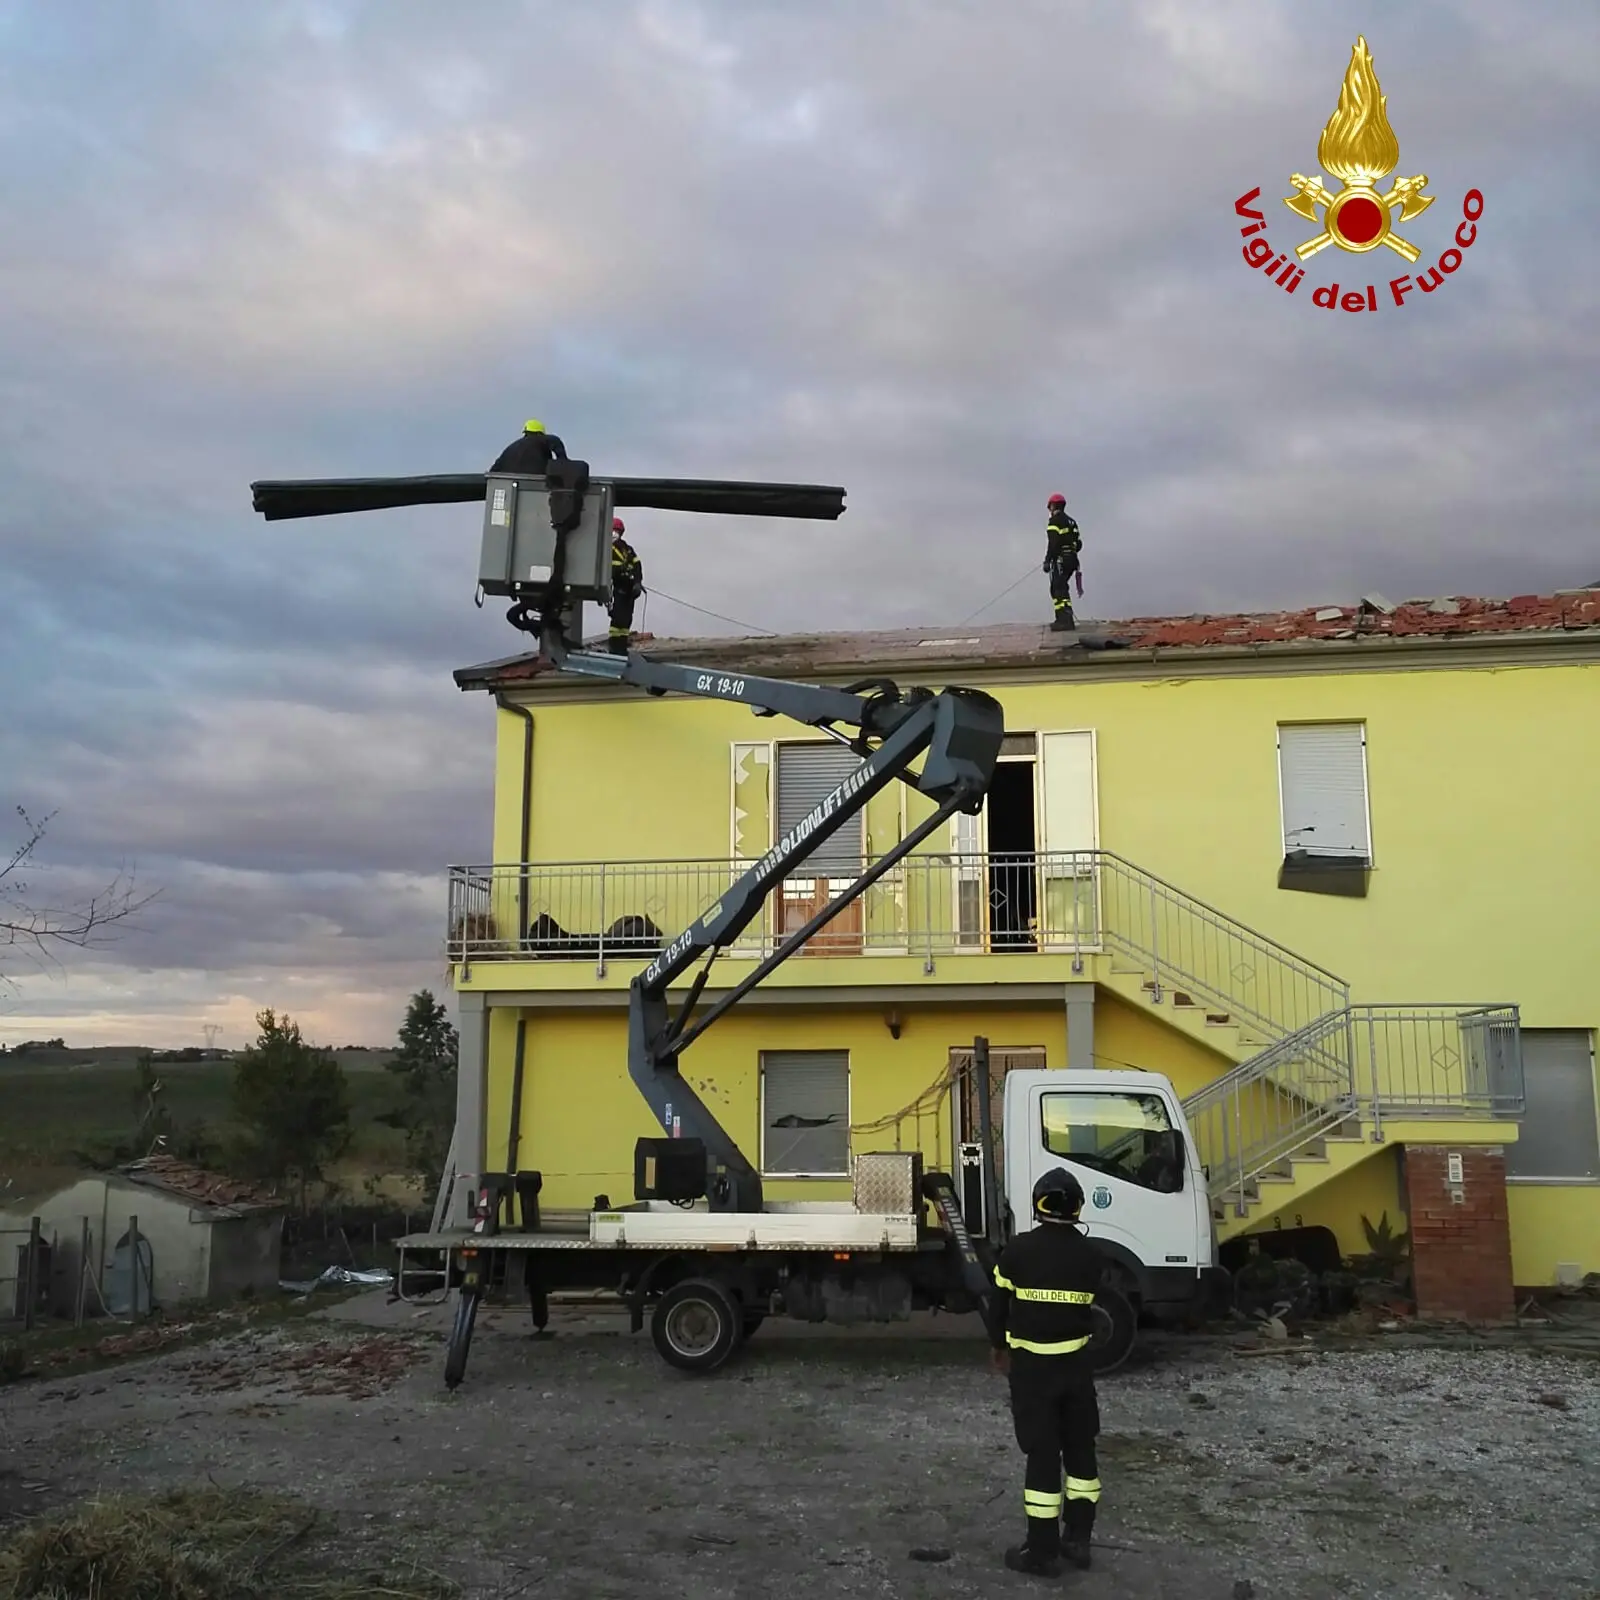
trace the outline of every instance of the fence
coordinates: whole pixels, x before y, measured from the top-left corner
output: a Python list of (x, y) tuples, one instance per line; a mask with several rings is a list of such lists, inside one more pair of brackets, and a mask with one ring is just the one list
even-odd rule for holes
[[(70, 1289), (73, 1325), (80, 1328), (87, 1318), (91, 1296), (103, 1314), (130, 1317), (135, 1320), (149, 1310), (153, 1299), (152, 1272), (148, 1243), (139, 1232), (137, 1216), (129, 1216), (127, 1269), (128, 1287), (126, 1311), (113, 1311), (101, 1280), (104, 1271), (115, 1272), (115, 1257), (110, 1267), (96, 1265), (93, 1249), (94, 1239), (89, 1217), (81, 1217), (75, 1251), (64, 1251), (58, 1234), (34, 1215), (26, 1228), (0, 1228), (0, 1322), (30, 1333), (41, 1320), (54, 1318), (59, 1301), (57, 1289), (69, 1274), (75, 1279)], [(4, 1241), (20, 1239), (13, 1252)]]

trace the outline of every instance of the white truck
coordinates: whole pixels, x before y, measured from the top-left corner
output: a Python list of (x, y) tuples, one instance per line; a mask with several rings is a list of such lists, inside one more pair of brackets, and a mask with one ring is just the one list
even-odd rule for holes
[[(1205, 1178), (1174, 1086), (1157, 1072), (1013, 1070), (1005, 1078), (998, 1164), (992, 1138), (961, 1147), (962, 1194), (949, 1174), (922, 1173), (916, 1154), (872, 1151), (855, 1157), (853, 1202), (766, 1202), (759, 1212), (715, 1211), (703, 1196), (687, 1202), (654, 1197), (557, 1221), (542, 1219), (524, 1178), (521, 1227), (500, 1226), (512, 1189), (497, 1174), (476, 1194), (474, 1228), (409, 1236), (399, 1242), (398, 1284), (402, 1293), (417, 1254), (446, 1257), (448, 1284), (460, 1293), (444, 1371), (451, 1389), (463, 1380), (479, 1298), (526, 1294), (538, 1330), (547, 1324), (549, 1293), (574, 1289), (615, 1290), (639, 1330), (648, 1316), (652, 1340), (663, 1359), (685, 1372), (714, 1372), (770, 1315), (841, 1324), (905, 1321), (918, 1309), (961, 1314), (984, 1310), (996, 1251), (1016, 1227), (1029, 1227), (1032, 1185), (1046, 1169), (1063, 1164), (1077, 1171), (1087, 1196), (1082, 1225), (1107, 1259), (1095, 1310), (1094, 1356), (1099, 1370), (1110, 1371), (1127, 1359), (1141, 1319), (1180, 1323), (1203, 1312), (1217, 1280), (1213, 1222)], [(987, 1073), (988, 1049), (980, 1037), (969, 1070)], [(657, 1169), (641, 1187), (673, 1186), (656, 1154)], [(704, 1159), (691, 1145), (686, 1165)]]

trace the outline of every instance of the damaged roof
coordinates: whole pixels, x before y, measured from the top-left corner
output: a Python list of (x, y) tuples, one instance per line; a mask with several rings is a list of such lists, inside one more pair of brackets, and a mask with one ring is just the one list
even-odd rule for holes
[[(1489, 634), (1504, 640), (1590, 632), (1600, 639), (1600, 587), (1497, 599), (1455, 596), (1414, 599), (1395, 604), (1373, 595), (1354, 605), (1329, 605), (1293, 611), (1134, 618), (1115, 622), (1083, 622), (1077, 634), (1053, 634), (1046, 625), (1014, 623), (988, 626), (754, 636), (658, 639), (644, 634), (638, 645), (647, 657), (771, 674), (828, 673), (887, 667), (939, 668), (971, 662), (997, 668), (1069, 667), (1109, 651), (1194, 654), (1261, 653), (1275, 646), (1303, 650), (1321, 647), (1380, 644), (1385, 640), (1456, 640)], [(455, 680), (462, 690), (510, 687), (552, 674), (551, 668), (531, 652), (455, 671)]]
[(167, 1154), (155, 1154), (118, 1168), (119, 1174), (133, 1182), (171, 1194), (195, 1204), (235, 1213), (281, 1208), (284, 1202), (267, 1188), (212, 1172)]

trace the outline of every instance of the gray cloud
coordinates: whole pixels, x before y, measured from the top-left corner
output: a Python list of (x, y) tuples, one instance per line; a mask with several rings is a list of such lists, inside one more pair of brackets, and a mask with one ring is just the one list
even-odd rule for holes
[[(1479, 240), (1438, 295), (1366, 318), (1314, 309), (1309, 290), (1334, 275), (1382, 287), (1399, 258), (1317, 260), (1292, 300), (1243, 267), (1233, 199), (1258, 184), (1277, 249), (1306, 231), (1280, 203), (1289, 171), (1309, 171), (1354, 37), (1346, 8), (1325, 4), (812, 3), (318, 4), (0, 7), (0, 484), (1, 801), (60, 808), (50, 859), (84, 885), (130, 857), (168, 889), (147, 927), (48, 984), (28, 979), (0, 1032), (29, 1034), (53, 1016), (120, 1037), (185, 1029), (204, 1006), (302, 1003), (331, 1033), (392, 1027), (408, 986), (437, 979), (443, 864), (487, 852), (490, 715), (449, 683), (449, 668), (516, 648), (495, 607), (471, 607), (476, 517), (451, 508), (269, 527), (248, 512), (252, 478), (465, 470), (486, 463), (526, 414), (542, 415), (603, 471), (840, 481), (851, 507), (837, 527), (633, 515), (657, 631), (726, 631), (665, 595), (771, 628), (956, 622), (1037, 563), (1042, 497), (1062, 486), (1086, 532), (1089, 615), (1295, 605), (1357, 594), (1543, 590), (1600, 575), (1594, 528), (1594, 145), (1600, 26), (1591, 5), (1392, 4), (1368, 33), (1403, 157), (1440, 198), (1409, 230), (1433, 260), (1470, 186), (1487, 196)], [(984, 613), (985, 620), (1045, 614), (1041, 578)]]

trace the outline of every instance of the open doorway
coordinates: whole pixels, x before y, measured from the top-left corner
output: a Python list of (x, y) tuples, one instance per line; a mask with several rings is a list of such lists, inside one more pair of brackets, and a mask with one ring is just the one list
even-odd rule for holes
[(1034, 760), (1001, 760), (996, 767), (986, 801), (989, 862), (989, 918), (991, 949), (1033, 951), (1036, 947), (1035, 922), (1037, 908), (1035, 780)]

